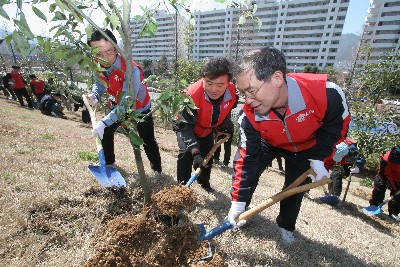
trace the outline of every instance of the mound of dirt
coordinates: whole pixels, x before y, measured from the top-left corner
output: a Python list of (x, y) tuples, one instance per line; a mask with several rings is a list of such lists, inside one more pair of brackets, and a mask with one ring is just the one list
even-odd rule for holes
[[(147, 208), (137, 216), (129, 215), (121, 215), (108, 221), (103, 235), (98, 237), (97, 243), (99, 244), (94, 256), (83, 265), (86, 267), (125, 266), (226, 266), (223, 259), (218, 255), (214, 256), (210, 261), (205, 261), (197, 262), (196, 260), (208, 255), (208, 241), (199, 242), (199, 230), (198, 226), (188, 221), (185, 225), (178, 224), (179, 219), (177, 214), (183, 210), (187, 210), (193, 206), (196, 200), (191, 189), (182, 185), (178, 186), (171, 186), (164, 189), (153, 195), (151, 206)], [(168, 217), (177, 218), (173, 223), (164, 220)], [(163, 219), (159, 219), (161, 215)]]

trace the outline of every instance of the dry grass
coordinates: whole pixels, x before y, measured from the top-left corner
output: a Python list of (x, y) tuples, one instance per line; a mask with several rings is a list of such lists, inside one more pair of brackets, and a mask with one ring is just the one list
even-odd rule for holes
[[(138, 185), (127, 194), (121, 195), (103, 190), (94, 180), (87, 168), (88, 161), (81, 155), (96, 154), (94, 139), (90, 135), (90, 129), (81, 124), (79, 114), (67, 114), (68, 120), (58, 119), (41, 115), (39, 111), (20, 108), (16, 103), (0, 98), (0, 105), (0, 231), (0, 266), (81, 266), (95, 255), (96, 240), (106, 234), (107, 223), (121, 216), (141, 214), (142, 210), (142, 193)], [(296, 244), (288, 246), (281, 243), (275, 221), (278, 210), (277, 204), (253, 218), (240, 231), (224, 233), (214, 239), (213, 246), (229, 266), (398, 266), (398, 250), (400, 227), (384, 215), (372, 218), (366, 216), (359, 210), (366, 205), (371, 189), (360, 186), (355, 177), (345, 203), (333, 207), (308, 199), (304, 199), (295, 234)], [(230, 206), (230, 171), (213, 167), (211, 186), (215, 189), (215, 194), (208, 194), (195, 183), (192, 188), (197, 198), (195, 208), (183, 215), (193, 223), (204, 223), (207, 230), (221, 223)], [(157, 127), (156, 133), (161, 149), (165, 176), (161, 178), (154, 177), (144, 153), (143, 158), (145, 169), (154, 192), (175, 184), (177, 146), (174, 132)], [(133, 153), (125, 137), (116, 135), (116, 152), (117, 162), (123, 176), (130, 181), (136, 179), (137, 175)], [(263, 174), (253, 200), (255, 206), (280, 190), (283, 178), (281, 174), (273, 169)], [(311, 193), (317, 196), (323, 191), (315, 188)]]

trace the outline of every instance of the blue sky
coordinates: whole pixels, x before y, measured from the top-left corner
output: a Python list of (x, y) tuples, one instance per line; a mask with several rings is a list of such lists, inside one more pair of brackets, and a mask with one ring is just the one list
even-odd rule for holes
[[(347, 33), (351, 33), (359, 35), (361, 34), (362, 26), (369, 7), (369, 0), (350, 0), (348, 11), (344, 25), (343, 34)], [(27, 19), (30, 23), (30, 25), (36, 25), (30, 29), (35, 33), (38, 34), (42, 34), (42, 29), (46, 29), (49, 25), (40, 19), (36, 17), (30, 8), (24, 8), (24, 12), (26, 13)], [(191, 10), (211, 10), (215, 8), (224, 8), (225, 4), (219, 4), (211, 0), (206, 1), (202, 0), (192, 0)], [(13, 15), (15, 14), (15, 4), (3, 6), (8, 14)], [(144, 5), (148, 5), (154, 0), (135, 0), (136, 5), (140, 4)], [(41, 3), (40, 6), (41, 11), (44, 12), (48, 9), (48, 3)], [(4, 21), (1, 17), (0, 22)]]
[(364, 20), (368, 12), (369, 4), (370, 6), (369, 0), (350, 0), (350, 2), (342, 34), (349, 33), (353, 33), (359, 35), (361, 35), (362, 25), (363, 27)]

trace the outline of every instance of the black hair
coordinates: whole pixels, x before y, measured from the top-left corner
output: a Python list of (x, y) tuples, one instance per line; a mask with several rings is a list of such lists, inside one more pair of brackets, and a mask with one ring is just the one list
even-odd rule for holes
[(28, 76), (32, 79), (37, 78), (35, 74), (31, 74)]
[(228, 80), (231, 81), (232, 77), (232, 72), (231, 68), (232, 64), (231, 63), (227, 58), (223, 57), (215, 57), (206, 61), (206, 62), (201, 72), (201, 76), (204, 77), (202, 78), (207, 77), (211, 79), (214, 79), (223, 75), (228, 75)]
[[(96, 30), (95, 30), (90, 37), (87, 42), (87, 43), (90, 47), (90, 42), (93, 41), (107, 40), (108, 41), (103, 35), (100, 31)], [(116, 44), (117, 44), (117, 40), (113, 33), (108, 29), (104, 29), (104, 31), (109, 38)]]
[(61, 97), (61, 93), (60, 92), (56, 92), (51, 95), (54, 96)]
[(13, 64), (12, 69), (20, 69), (20, 66), (14, 65)]
[(265, 47), (265, 48), (253, 50), (249, 52), (244, 55), (240, 64), (236, 67), (235, 71), (235, 77), (243, 73), (243, 72), (252, 68), (255, 72), (255, 74), (258, 80), (262, 80), (268, 82), (270, 81), (273, 74), (277, 71), (282, 72), (284, 78), (286, 75), (286, 61), (285, 57), (283, 53), (277, 49), (273, 47)]

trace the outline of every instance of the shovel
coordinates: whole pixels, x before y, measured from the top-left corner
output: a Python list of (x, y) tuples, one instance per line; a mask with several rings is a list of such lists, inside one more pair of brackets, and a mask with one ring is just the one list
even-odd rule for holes
[[(217, 137), (220, 135), (225, 135), (225, 137), (217, 142), (216, 142), (207, 155), (204, 159), (202, 165), (202, 167), (206, 166), (208, 162), (211, 158), (216, 150), (221, 144), (225, 142), (230, 138), (230, 134), (228, 133), (218, 133)], [(201, 167), (197, 168), (190, 178), (186, 184), (187, 187), (191, 187), (189, 186), (197, 179), (201, 172)]]
[[(106, 166), (104, 153), (100, 138), (98, 134), (96, 136), (96, 144), (100, 165), (89, 165), (88, 167), (90, 171), (94, 176), (99, 183), (105, 188), (120, 187), (126, 187), (126, 183), (125, 180), (119, 172), (119, 171), (112, 166)], [(89, 103), (86, 95), (83, 95), (82, 98), (91, 118), (92, 126), (94, 127), (96, 123), (96, 118), (95, 113), (91, 107)]]
[(324, 185), (323, 188), (322, 186), (325, 195), (318, 198), (322, 201), (322, 202), (327, 204), (330, 205), (334, 206), (338, 205), (339, 201), (339, 199), (338, 197), (334, 195), (330, 195), (328, 191)]
[[(313, 188), (327, 184), (332, 181), (328, 178), (324, 178), (321, 180), (304, 185), (298, 186), (306, 179), (309, 174), (315, 175), (311, 168), (295, 180), (295, 181), (282, 191), (269, 198), (265, 201), (259, 205), (241, 214), (236, 218), (236, 223), (242, 220), (246, 220), (250, 218), (276, 203), (292, 195), (309, 190)], [(218, 235), (233, 227), (228, 220), (208, 232), (201, 234), (199, 238), (202, 241), (209, 240)]]
[(376, 215), (377, 215), (384, 212), (382, 208), (382, 206), (383, 206), (390, 201), (396, 196), (399, 194), (400, 194), (400, 190), (398, 190), (395, 194), (384, 201), (378, 206), (372, 205), (369, 206), (362, 209), (363, 213), (369, 216)]

